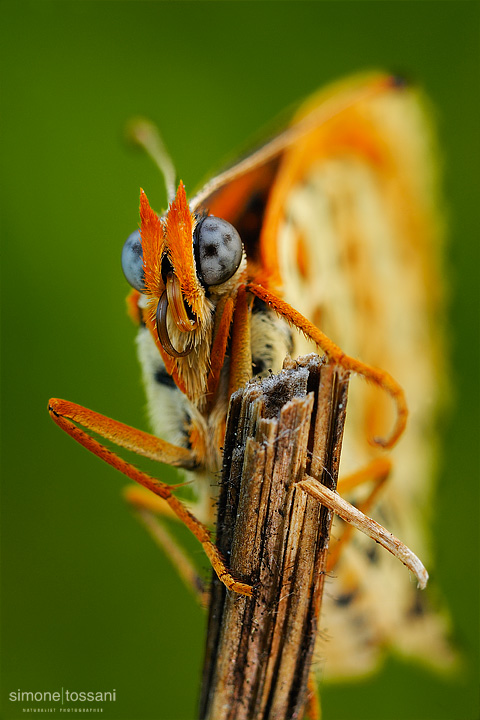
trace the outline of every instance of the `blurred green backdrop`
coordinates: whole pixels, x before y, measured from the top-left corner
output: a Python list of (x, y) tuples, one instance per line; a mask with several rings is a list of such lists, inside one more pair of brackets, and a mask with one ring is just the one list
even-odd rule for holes
[(157, 210), (165, 205), (163, 186), (148, 158), (127, 148), (121, 136), (126, 119), (142, 113), (159, 123), (180, 175), (190, 191), (213, 169), (281, 110), (327, 82), (366, 68), (390, 68), (414, 76), (425, 88), (435, 105), (445, 173), (445, 201), (451, 229), (446, 265), (450, 292), (450, 327), (455, 389), (451, 414), (446, 420), (438, 502), (433, 511), (437, 565), (431, 582), (441, 587), (453, 611), (457, 640), (466, 662), (457, 678), (439, 678), (422, 669), (390, 658), (381, 674), (365, 683), (324, 688), (322, 698), (325, 720), (360, 718), (384, 720), (466, 720), (478, 718), (476, 667), (478, 584), (478, 390), (478, 335), (477, 312), (478, 232), (472, 216), (478, 205), (478, 3), (460, 2), (356, 2), (22, 2), (1, 4), (2, 106), (3, 440), (3, 630), (2, 717), (11, 720), (24, 715), (7, 697), (12, 690), (116, 690), (117, 702), (104, 706), (104, 716), (116, 720), (194, 720), (199, 686), (205, 618), (168, 563), (127, 510), (121, 496), (124, 479), (76, 445), (50, 422), (45, 406), (50, 396), (64, 397), (146, 430), (144, 400), (133, 344), (134, 329), (124, 312), (125, 283), (119, 265), (122, 242), (137, 225), (139, 187), (144, 187)]

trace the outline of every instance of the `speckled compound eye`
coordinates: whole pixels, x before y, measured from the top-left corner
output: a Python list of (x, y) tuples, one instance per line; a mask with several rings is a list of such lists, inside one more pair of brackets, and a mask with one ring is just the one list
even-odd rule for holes
[(200, 281), (207, 286), (215, 286), (223, 283), (233, 276), (240, 264), (243, 250), (240, 236), (234, 227), (225, 220), (212, 216), (208, 216), (200, 221), (195, 230), (194, 246), (197, 271)]
[(144, 292), (145, 288), (144, 272), (143, 267), (143, 251), (141, 241), (141, 236), (138, 229), (127, 238), (122, 250), (122, 269), (127, 280), (131, 286), (140, 292)]

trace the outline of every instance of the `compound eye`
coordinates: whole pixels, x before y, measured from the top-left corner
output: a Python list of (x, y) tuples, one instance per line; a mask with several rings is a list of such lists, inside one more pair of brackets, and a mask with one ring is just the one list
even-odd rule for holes
[(144, 292), (145, 288), (144, 272), (143, 267), (143, 252), (140, 231), (136, 229), (127, 239), (123, 247), (121, 260), (122, 264), (122, 268), (126, 279), (131, 286), (140, 292)]
[(240, 236), (234, 227), (223, 219), (213, 216), (209, 216), (200, 221), (195, 230), (195, 257), (199, 279), (207, 286), (215, 286), (223, 283), (233, 276), (240, 264), (243, 250)]

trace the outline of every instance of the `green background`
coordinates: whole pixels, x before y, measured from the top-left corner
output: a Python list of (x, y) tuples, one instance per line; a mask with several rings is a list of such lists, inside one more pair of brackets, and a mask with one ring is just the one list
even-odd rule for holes
[[(76, 445), (49, 420), (46, 407), (49, 396), (64, 397), (146, 430), (144, 400), (133, 344), (134, 329), (124, 312), (125, 283), (118, 263), (124, 238), (137, 226), (139, 187), (143, 187), (157, 210), (165, 205), (163, 186), (149, 159), (124, 145), (122, 134), (126, 119), (141, 113), (158, 122), (179, 172), (189, 191), (280, 111), (327, 82), (364, 69), (382, 67), (408, 73), (425, 87), (435, 106), (444, 166), (445, 207), (451, 223), (446, 268), (449, 296), (453, 399), (445, 427), (438, 500), (433, 511), (437, 565), (431, 585), (441, 587), (454, 615), (455, 637), (466, 658), (457, 678), (439, 678), (424, 669), (389, 658), (382, 673), (368, 682), (324, 688), (322, 698), (325, 720), (359, 718), (385, 720), (467, 720), (479, 717), (474, 657), (478, 636), (478, 386), (478, 226), (473, 215), (478, 206), (478, 3), (465, 2), (257, 2), (22, 2), (1, 4), (2, 158), (3, 387), (2, 391), (3, 491), (2, 718), (26, 717), (6, 697), (13, 690), (117, 690), (117, 702), (104, 708), (103, 717), (134, 720), (194, 720), (199, 686), (205, 618), (168, 563), (128, 511), (121, 496), (124, 479)], [(192, 543), (192, 550), (201, 563), (203, 553)]]

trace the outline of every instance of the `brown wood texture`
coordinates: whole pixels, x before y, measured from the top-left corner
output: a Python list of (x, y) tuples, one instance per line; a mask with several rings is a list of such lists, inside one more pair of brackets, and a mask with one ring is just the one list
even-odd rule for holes
[(307, 472), (334, 491), (336, 486), (347, 398), (348, 372), (313, 355), (286, 363), (283, 371), (260, 382), (252, 382), (232, 396), (228, 415), (217, 525), (217, 545), (236, 578), (255, 585), (254, 597), (246, 598), (230, 592), (214, 576), (212, 585), (200, 711), (200, 720), (284, 720), (303, 717), (307, 700), (307, 687), (322, 599), (332, 513), (295, 485)]

